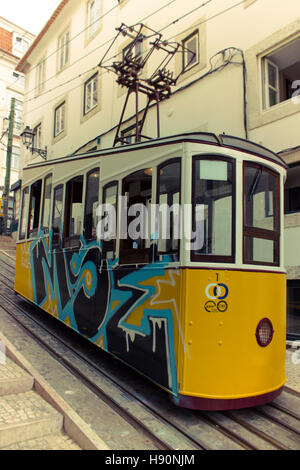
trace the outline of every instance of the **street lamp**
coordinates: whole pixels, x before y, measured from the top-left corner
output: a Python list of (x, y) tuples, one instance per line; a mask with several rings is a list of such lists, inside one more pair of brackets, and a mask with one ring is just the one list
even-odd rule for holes
[(46, 146), (44, 150), (42, 149), (36, 148), (32, 145), (34, 145), (34, 141), (35, 131), (31, 130), (29, 126), (26, 126), (22, 133), (19, 135), (21, 136), (23, 145), (25, 145), (27, 149), (30, 149), (32, 153), (38, 153), (45, 161), (47, 158), (47, 148)]

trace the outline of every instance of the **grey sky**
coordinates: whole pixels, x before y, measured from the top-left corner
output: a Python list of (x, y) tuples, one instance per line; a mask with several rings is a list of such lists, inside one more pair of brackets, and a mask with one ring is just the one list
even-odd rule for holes
[(54, 11), (61, 0), (0, 0), (0, 16), (6, 19), (36, 35), (38, 34)]

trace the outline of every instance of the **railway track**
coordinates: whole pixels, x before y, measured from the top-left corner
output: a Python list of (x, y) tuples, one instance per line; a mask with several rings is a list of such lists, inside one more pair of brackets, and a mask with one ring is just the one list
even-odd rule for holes
[[(55, 320), (45, 315), (37, 308), (20, 300), (14, 295), (13, 282), (14, 263), (0, 253), (0, 301), (3, 309), (9, 315), (52, 356), (98, 397), (118, 413), (120, 417), (130, 424), (152, 442), (155, 448), (162, 450), (229, 450), (300, 450), (300, 393), (285, 386), (283, 393), (271, 404), (256, 408), (226, 412), (203, 412), (187, 410), (174, 407), (165, 393), (144, 379), (121, 364), (117, 367), (111, 365), (112, 360), (104, 352), (100, 366), (92, 355), (96, 348), (86, 342), (93, 351), (87, 353), (85, 347), (78, 347), (79, 337), (74, 342), (74, 336)], [(57, 333), (58, 324), (61, 332)], [(97, 350), (97, 355), (103, 353)]]

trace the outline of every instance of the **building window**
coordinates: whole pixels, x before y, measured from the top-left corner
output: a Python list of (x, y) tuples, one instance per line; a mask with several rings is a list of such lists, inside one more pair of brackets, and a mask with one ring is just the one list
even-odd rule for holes
[(22, 37), (16, 35), (14, 38), (14, 49), (19, 52), (23, 54), (28, 50), (29, 46), (29, 41), (28, 41)]
[(97, 106), (98, 102), (98, 74), (96, 74), (87, 81), (84, 85), (84, 114), (86, 114), (91, 110)]
[(142, 57), (143, 47), (142, 48), (143, 40), (143, 35), (140, 35), (140, 36), (123, 48), (122, 53), (123, 60), (127, 57), (132, 59), (133, 57), (135, 60)]
[(33, 148), (39, 149), (41, 148), (41, 144), (42, 126), (40, 122), (33, 130), (34, 134), (33, 141)]
[(58, 136), (60, 134), (64, 131), (65, 127), (65, 102), (64, 102), (58, 106), (55, 110), (54, 123), (54, 137)]
[(121, 131), (121, 145), (125, 145), (134, 143), (135, 139), (136, 129), (136, 125), (133, 125)]
[(285, 196), (284, 200), (285, 204), (285, 213), (294, 212), (299, 212), (300, 210), (300, 187), (298, 186), (299, 187), (287, 188), (285, 190)]
[(88, 37), (91, 38), (100, 28), (100, 0), (90, 0), (88, 4)]
[(85, 211), (84, 222), (84, 236), (86, 240), (96, 239), (97, 217), (97, 210), (99, 198), (99, 169), (93, 169), (87, 174), (86, 189)]
[(58, 70), (62, 70), (68, 62), (69, 60), (69, 42), (70, 40), (69, 35), (69, 31), (65, 31), (59, 38), (58, 43)]
[(200, 32), (196, 31), (190, 35), (182, 41), (183, 49), (183, 70), (186, 71), (188, 70), (195, 65), (199, 64), (199, 33)]
[(25, 77), (16, 72), (13, 72), (14, 82), (15, 83), (19, 86), (23, 88), (24, 88), (25, 84)]
[(15, 170), (17, 170), (19, 169), (20, 151), (20, 147), (14, 146), (12, 146), (11, 164), (11, 168)]
[(281, 102), (291, 99), (296, 92), (297, 86), (299, 83), (300, 59), (299, 61), (300, 38), (299, 38), (276, 50), (262, 58), (263, 97), (263, 107), (266, 109), (271, 107)]
[(44, 88), (45, 76), (45, 59), (44, 59), (38, 63), (36, 70), (36, 90), (37, 94), (41, 93)]
[(19, 100), (15, 99), (15, 108), (14, 127), (14, 133), (17, 135), (19, 135), (22, 130), (22, 124), (23, 106), (23, 102)]

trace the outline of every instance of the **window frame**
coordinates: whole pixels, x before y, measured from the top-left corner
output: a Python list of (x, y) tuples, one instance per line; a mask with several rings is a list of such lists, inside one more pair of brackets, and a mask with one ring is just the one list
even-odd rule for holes
[[(200, 56), (199, 35), (199, 31), (200, 30), (196, 29), (186, 37), (182, 40), (182, 45), (184, 49), (182, 54), (182, 69), (183, 73), (187, 72), (188, 71), (199, 64), (200, 62)], [(186, 58), (187, 52), (185, 49), (189, 49), (187, 43), (192, 40), (195, 35), (196, 37), (196, 49), (195, 62), (194, 62), (189, 65), (186, 64)]]
[(222, 161), (232, 164), (232, 203), (231, 218), (232, 216), (231, 225), (231, 255), (221, 255), (195, 254), (193, 250), (190, 250), (190, 261), (193, 262), (216, 263), (225, 263), (236, 264), (236, 193), (237, 189), (236, 180), (236, 160), (233, 158), (218, 154), (202, 155), (196, 154), (192, 156), (192, 223), (191, 230), (195, 232), (195, 178), (197, 161), (205, 160)]
[[(65, 182), (66, 191), (66, 195), (64, 203), (63, 231), (63, 248), (77, 248), (80, 244), (80, 237), (82, 233), (83, 229), (84, 217), (84, 174), (77, 174), (77, 175)], [(70, 235), (71, 217), (71, 206), (73, 199), (73, 181), (80, 178), (82, 178), (82, 188), (81, 197), (82, 203), (81, 218), (82, 222), (81, 227), (81, 234), (76, 234)], [(68, 184), (72, 184), (72, 190), (70, 193), (68, 190)]]
[[(87, 36), (88, 40), (92, 39), (99, 31), (101, 28), (101, 0), (89, 0), (87, 4)], [(91, 7), (94, 2), (95, 6), (95, 18), (92, 22), (91, 13)], [(99, 18), (97, 18), (97, 13), (99, 13)]]
[[(174, 157), (166, 160), (157, 166), (156, 173), (157, 182), (156, 187), (156, 204), (159, 205), (160, 189), (161, 170), (166, 166), (170, 165), (174, 163), (179, 163), (180, 165), (179, 194), (179, 205), (181, 209), (182, 197), (182, 174), (183, 166), (182, 157)], [(180, 255), (181, 241), (179, 237), (178, 242), (178, 248), (170, 252), (159, 251), (157, 243), (157, 253), (158, 257), (161, 255), (166, 255), (173, 256), (177, 254), (177, 258), (176, 262), (180, 262)], [(157, 224), (158, 222), (158, 235), (159, 233), (159, 218)], [(182, 210), (179, 217), (182, 218)], [(158, 216), (159, 217), (159, 213)]]
[[(124, 248), (124, 244), (128, 241), (128, 229), (129, 225), (128, 220), (128, 212), (126, 212), (126, 219), (127, 223), (126, 228), (127, 238), (123, 239), (120, 235), (119, 260), (119, 265), (142, 264), (147, 264), (151, 263), (152, 259), (151, 247), (147, 248)], [(144, 167), (130, 173), (123, 177), (121, 182), (122, 188), (122, 196), (126, 195), (125, 194), (125, 189), (126, 179), (138, 173), (143, 172), (152, 168), (153, 170), (153, 166), (148, 167)], [(152, 200), (153, 188), (153, 173), (151, 176), (151, 198)], [(120, 220), (121, 227), (123, 227), (123, 220)], [(121, 211), (121, 219), (122, 217), (123, 211)], [(142, 239), (144, 244), (146, 242)], [(126, 209), (129, 209), (129, 205)]]
[[(28, 222), (29, 206), (30, 200), (30, 187), (28, 184), (26, 187), (22, 189), (22, 203), (20, 213), (20, 218), (19, 237), (19, 241), (21, 241), (26, 240), (27, 236)], [(25, 215), (24, 210), (25, 192), (27, 192), (28, 196), (27, 212)], [(24, 231), (22, 231), (23, 220), (26, 220), (25, 224)]]
[(62, 71), (68, 64), (69, 63), (70, 55), (70, 29), (68, 28), (62, 32), (59, 36), (58, 38), (57, 57), (57, 68), (58, 72)]
[(37, 65), (36, 68), (36, 95), (37, 95), (41, 94), (44, 89), (45, 79), (45, 68), (46, 62), (44, 57)]
[[(98, 87), (99, 81), (98, 72), (97, 72), (87, 80), (85, 81), (84, 85), (84, 89), (83, 110), (83, 115), (85, 116), (98, 106), (99, 103), (98, 98)], [(94, 90), (93, 83), (96, 82), (96, 88), (95, 92), (96, 96), (96, 104), (93, 104), (88, 110), (87, 107), (87, 88), (90, 83), (91, 83), (91, 100), (93, 103), (94, 99)]]
[[(28, 212), (27, 233), (27, 239), (31, 239), (35, 237), (38, 233), (40, 224), (41, 204), (42, 200), (42, 191), (43, 179), (41, 178), (32, 183), (30, 186), (30, 192), (29, 201)], [(30, 228), (30, 221), (32, 205), (33, 197), (33, 186), (39, 182), (41, 182), (40, 193), (39, 205), (37, 217), (38, 217), (38, 222), (37, 227), (33, 227), (31, 231)], [(36, 208), (34, 211), (34, 218), (36, 214)]]
[[(264, 108), (267, 109), (273, 108), (273, 106), (275, 106), (280, 103), (280, 88), (279, 71), (279, 67), (267, 57), (263, 57), (263, 76), (264, 84), (263, 82), (264, 90)], [(277, 87), (274, 87), (274, 86), (270, 84), (269, 77), (269, 70), (268, 68), (270, 64), (275, 70)], [(276, 94), (276, 103), (271, 105), (270, 102), (270, 90), (274, 91)]]
[[(43, 231), (44, 234), (48, 234), (50, 230), (51, 224), (51, 209), (52, 199), (53, 179), (53, 173), (48, 173), (43, 179), (43, 188), (42, 203), (41, 212), (40, 223), (40, 227)], [(50, 200), (49, 214), (48, 227), (44, 227), (43, 223), (44, 219), (45, 203), (46, 180), (48, 179), (51, 178)]]
[[(242, 195), (243, 199), (243, 264), (261, 266), (280, 266), (281, 256), (280, 250), (281, 222), (281, 213), (280, 190), (280, 174), (263, 164), (245, 160), (243, 162), (243, 186), (242, 184), (243, 191)], [(250, 227), (246, 225), (245, 194), (245, 169), (248, 167), (259, 169), (261, 168), (268, 173), (276, 177), (276, 189), (274, 203), (274, 209), (275, 226), (274, 230), (270, 230), (257, 227)], [(246, 258), (246, 254), (245, 241), (246, 237), (254, 239), (256, 238), (266, 240), (272, 240), (274, 243), (274, 250), (273, 255), (274, 262), (251, 261)]]
[(100, 193), (100, 167), (98, 166), (88, 171), (85, 176), (85, 183), (86, 187), (85, 188), (84, 210), (83, 221), (83, 233), (85, 240), (91, 241), (97, 239), (97, 235), (89, 238), (86, 238), (86, 215), (88, 196), (88, 188), (89, 190), (88, 184), (88, 180), (89, 176), (97, 171), (98, 171), (98, 203), (99, 205)]
[[(59, 104), (59, 105), (55, 107), (54, 112), (54, 138), (58, 137), (59, 136), (65, 131), (65, 127), (66, 107), (66, 102), (64, 99), (64, 101)], [(59, 110), (62, 110), (63, 108), (63, 118), (57, 114)], [(59, 121), (60, 125), (58, 132), (57, 131), (57, 120)], [(61, 125), (63, 122), (63, 128)]]
[(61, 242), (63, 234), (61, 232), (61, 226), (57, 228), (59, 229), (58, 230), (56, 234), (54, 230), (55, 228), (53, 222), (54, 222), (55, 204), (55, 196), (57, 191), (61, 188), (62, 190), (62, 196), (61, 205), (62, 209), (61, 218), (61, 222), (65, 221), (64, 220), (64, 202), (65, 184), (61, 183), (51, 188), (53, 189), (52, 194), (52, 199), (51, 203), (52, 205), (51, 224), (52, 236), (52, 248), (61, 248)]
[[(114, 255), (113, 259), (117, 258), (117, 250), (118, 228), (118, 214), (119, 206), (118, 202), (119, 190), (119, 184), (118, 180), (114, 180), (104, 185), (102, 189), (102, 204), (106, 204), (104, 196), (106, 190), (112, 187), (116, 186), (117, 191), (116, 192), (116, 238), (113, 240), (101, 240), (102, 244), (102, 253), (103, 259), (107, 259), (107, 252), (112, 251), (113, 251)], [(112, 249), (111, 248), (111, 244), (112, 246), (113, 244)]]

